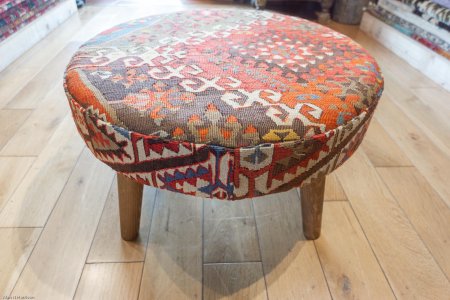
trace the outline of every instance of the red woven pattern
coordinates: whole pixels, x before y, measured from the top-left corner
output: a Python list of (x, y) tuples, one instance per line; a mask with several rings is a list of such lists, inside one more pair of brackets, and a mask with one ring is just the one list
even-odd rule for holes
[(137, 20), (113, 28), (99, 35), (81, 47), (67, 68), (65, 86), (79, 131), (95, 155), (116, 170), (148, 185), (200, 196), (233, 199), (252, 197), (287, 190), (314, 176), (321, 176), (330, 172), (343, 162), (359, 145), (382, 90), (383, 81), (376, 62), (358, 45), (347, 37), (321, 26), (301, 19), (265, 12), (234, 10), (186, 12)]

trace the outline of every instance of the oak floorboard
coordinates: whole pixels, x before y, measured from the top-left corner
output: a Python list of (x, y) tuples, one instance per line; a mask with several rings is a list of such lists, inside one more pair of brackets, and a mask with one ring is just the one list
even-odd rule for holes
[(376, 60), (380, 66), (383, 74), (390, 74), (410, 88), (419, 86), (424, 87), (435, 87), (438, 85), (409, 64), (400, 57), (363, 32), (359, 30), (354, 36), (354, 40), (362, 45)]
[(31, 252), (37, 241), (41, 232), (42, 228), (0, 228), (0, 299), (8, 299), (3, 297), (9, 296), (17, 280), (31, 253)]
[(132, 300), (136, 300), (138, 296), (139, 290), (140, 279), (142, 271), (143, 263), (102, 263), (98, 264), (89, 264), (85, 265), (81, 279), (74, 298), (75, 300), (94, 299), (123, 300), (123, 299)]
[(81, 139), (70, 116), (67, 116), (50, 140), (47, 143), (41, 154), (37, 157), (32, 166), (9, 199), (0, 213), (0, 227), (42, 227), (44, 226), (74, 167), (81, 152), (84, 147), (84, 143)]
[(331, 299), (327, 285), (313, 241), (306, 241), (303, 235), (300, 200), (296, 189), (291, 191), (258, 198), (253, 200), (263, 266), (269, 299)]
[(20, 277), (13, 291), (12, 296), (30, 295), (38, 299), (60, 300), (73, 298), (95, 233), (108, 192), (111, 186), (114, 175), (110, 168), (92, 156), (89, 150), (85, 149), (82, 154), (61, 195)]
[(109, 193), (106, 204), (98, 227), (93, 241), (87, 261), (88, 263), (121, 262), (133, 262), (144, 261), (145, 255), (150, 229), (151, 220), (155, 201), (156, 189), (148, 186), (144, 187), (139, 235), (135, 241), (124, 241), (121, 236), (120, 232), (119, 211), (117, 182), (115, 179), (113, 185)]
[[(86, 7), (70, 17), (37, 43), (34, 46), (13, 62), (4, 70), (0, 74), (0, 95), (5, 96), (0, 98), (0, 107), (10, 102), (13, 97), (19, 92), (39, 73), (45, 75), (44, 71), (61, 51), (69, 43), (71, 39), (90, 19), (94, 18), (99, 11), (97, 7)], [(64, 64), (60, 64), (60, 67), (64, 67)]]
[[(7, 67), (6, 71), (16, 71), (25, 68), (31, 68), (37, 71), (35, 75), (45, 69), (55, 56), (59, 53), (61, 49), (65, 47), (73, 35), (82, 25), (81, 18), (84, 14), (84, 11), (78, 11), (78, 13), (72, 15), (68, 19), (53, 30), (36, 44)], [(24, 77), (25, 83), (34, 77), (34, 75), (31, 77)]]
[(162, 190), (158, 192), (153, 215), (149, 239), (141, 284), (139, 299), (201, 299), (202, 295), (202, 206), (203, 199)]
[(17, 110), (1, 109), (0, 112), (0, 152), (5, 144), (13, 137), (16, 132), (22, 125), (32, 112), (32, 110)]
[(208, 264), (204, 265), (203, 299), (208, 300), (216, 300), (220, 299), (224, 300), (239, 299), (243, 300), (248, 299), (260, 300), (264, 299), (268, 299), (266, 291), (262, 266), (260, 262), (252, 262), (248, 263), (234, 263)]
[[(14, 105), (10, 102), (18, 93), (22, 91), (27, 84), (35, 78), (37, 74), (41, 73), (45, 76), (59, 76), (58, 73), (48, 75), (44, 74), (47, 67), (61, 50), (69, 43), (74, 34), (82, 28), (87, 22), (98, 14), (99, 9), (95, 7), (87, 7), (70, 17), (64, 22), (12, 63), (4, 70), (0, 74), (0, 109), (7, 105)], [(60, 68), (64, 68), (65, 64), (60, 64)], [(29, 102), (33, 106), (32, 98)]]
[(236, 201), (232, 202), (217, 200), (206, 200), (204, 204), (204, 252), (203, 263), (223, 263), (253, 261), (260, 261), (260, 256), (255, 221), (252, 206), (250, 200)]
[[(412, 111), (412, 106), (409, 100), (406, 105), (402, 105), (405, 111), (410, 111), (411, 118), (423, 127), (428, 129), (427, 132), (433, 133), (433, 138), (437, 139), (445, 145), (445, 150), (450, 154), (450, 124), (448, 116), (450, 115), (450, 102), (447, 100), (450, 99), (450, 91), (447, 91), (440, 87), (416, 87), (411, 89), (414, 94), (420, 103), (414, 111)], [(416, 103), (412, 103), (412, 104), (416, 105)]]
[(424, 87), (418, 87), (407, 90), (403, 83), (399, 82), (394, 78), (390, 78), (389, 88), (386, 89), (385, 94), (389, 99), (399, 106), (404, 114), (427, 134), (434, 143), (450, 154), (450, 123), (448, 117), (450, 114), (450, 104), (447, 99), (450, 99), (450, 92), (443, 91), (438, 88)]
[(46, 145), (45, 141), (48, 141), (65, 117), (69, 115), (69, 106), (65, 98), (64, 90), (57, 84), (53, 84), (56, 86), (47, 93), (39, 108), (34, 110), (0, 152), (0, 156), (38, 156), (42, 150)]
[(341, 167), (337, 170), (339, 178), (358, 219), (389, 282), (397, 298), (406, 299), (441, 299), (442, 295), (450, 295), (450, 286), (447, 279), (426, 247), (402, 210), (376, 171), (363, 151), (359, 150)]
[(25, 175), (28, 171), (33, 163), (35, 159), (34, 157), (0, 157), (0, 213), (6, 203), (22, 180)]
[(392, 102), (389, 97), (386, 97), (384, 102), (379, 105), (378, 110), (375, 116), (390, 135), (394, 138), (401, 149), (423, 176), (427, 178), (434, 189), (439, 193), (446, 203), (450, 206), (450, 186), (449, 182), (450, 176), (450, 154), (434, 144), (433, 140), (427, 134), (427, 132), (420, 128), (403, 113), (402, 109)]
[(35, 74), (39, 72), (40, 68), (23, 67), (19, 68), (15, 68), (11, 67), (16, 63), (14, 63), (0, 73), (0, 109), (3, 109), (15, 96), (18, 92), (22, 90), (35, 75)]
[(378, 172), (385, 183), (390, 190), (420, 236), (443, 270), (448, 278), (450, 278), (450, 214), (450, 209), (419, 172), (414, 168), (377, 168)]
[(324, 203), (322, 233), (320, 238), (315, 242), (318, 253), (333, 299), (395, 299), (394, 295), (372, 250), (356, 217), (348, 202), (328, 202)]
[(324, 201), (343, 201), (347, 200), (347, 198), (343, 189), (335, 173), (332, 173), (328, 175), (327, 174), (325, 184)]
[(65, 94), (59, 91), (63, 91), (63, 87), (62, 80), (64, 75), (64, 71), (70, 59), (80, 45), (80, 43), (70, 42), (54, 57), (52, 59), (40, 72), (35, 75), (33, 79), (28, 82), (27, 85), (22, 88), (6, 106), (6, 108), (15, 109), (33, 109), (39, 107), (41, 103), (47, 96), (47, 92), (54, 89), (55, 85), (59, 87), (57, 97), (54, 98), (54, 101), (61, 102), (68, 106)]
[(397, 166), (412, 166), (412, 164), (399, 147), (375, 118), (373, 118), (361, 146), (374, 166), (378, 167), (386, 166), (384, 167)]

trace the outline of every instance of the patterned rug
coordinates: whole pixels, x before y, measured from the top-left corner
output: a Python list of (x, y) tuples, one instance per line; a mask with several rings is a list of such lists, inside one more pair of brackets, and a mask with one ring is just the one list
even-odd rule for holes
[(0, 3), (0, 42), (37, 18), (61, 0), (2, 0)]

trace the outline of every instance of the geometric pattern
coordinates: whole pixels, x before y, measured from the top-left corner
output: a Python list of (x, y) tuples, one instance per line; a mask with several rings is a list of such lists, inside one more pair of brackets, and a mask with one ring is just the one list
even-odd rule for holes
[(60, 0), (11, 0), (0, 0), (0, 42), (4, 40), (16, 32), (42, 15), (57, 4)]
[(274, 13), (249, 10), (204, 10), (183, 12), (141, 19), (117, 26), (95, 37), (82, 46), (72, 59), (66, 70), (64, 85), (77, 128), (89, 148), (96, 157), (117, 171), (141, 183), (163, 189), (203, 197), (233, 200), (260, 196), (285, 191), (333, 171), (352, 155), (361, 142), (382, 92), (383, 80), (375, 60), (363, 49), (350, 39), (323, 26), (301, 19)]

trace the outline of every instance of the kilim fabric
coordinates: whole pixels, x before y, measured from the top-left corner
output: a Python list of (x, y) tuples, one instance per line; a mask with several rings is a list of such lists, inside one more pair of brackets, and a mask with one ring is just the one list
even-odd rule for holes
[(66, 70), (64, 85), (78, 130), (94, 155), (117, 171), (144, 184), (192, 195), (230, 200), (255, 197), (288, 190), (314, 178), (331, 172), (345, 161), (356, 149), (362, 140), (383, 88), (383, 80), (375, 60), (354, 41), (323, 26), (301, 19), (274, 13), (251, 10), (201, 10), (175, 13), (136, 20), (120, 25), (102, 33), (83, 45), (73, 57)]
[(428, 0), (398, 0), (414, 8), (414, 13), (425, 18), (431, 18), (435, 20), (434, 22), (442, 22), (443, 24), (450, 25), (450, 9), (446, 7), (432, 1)]
[(409, 12), (396, 10), (385, 4), (398, 2), (395, 0), (381, 0), (378, 5), (369, 5), (368, 10), (369, 13), (404, 34), (410, 37), (430, 49), (444, 57), (450, 60), (450, 32), (437, 28), (432, 28), (434, 25), (423, 20), (414, 20), (414, 18), (420, 18)]
[(61, 0), (0, 0), (0, 42), (37, 18), (43, 14)]

